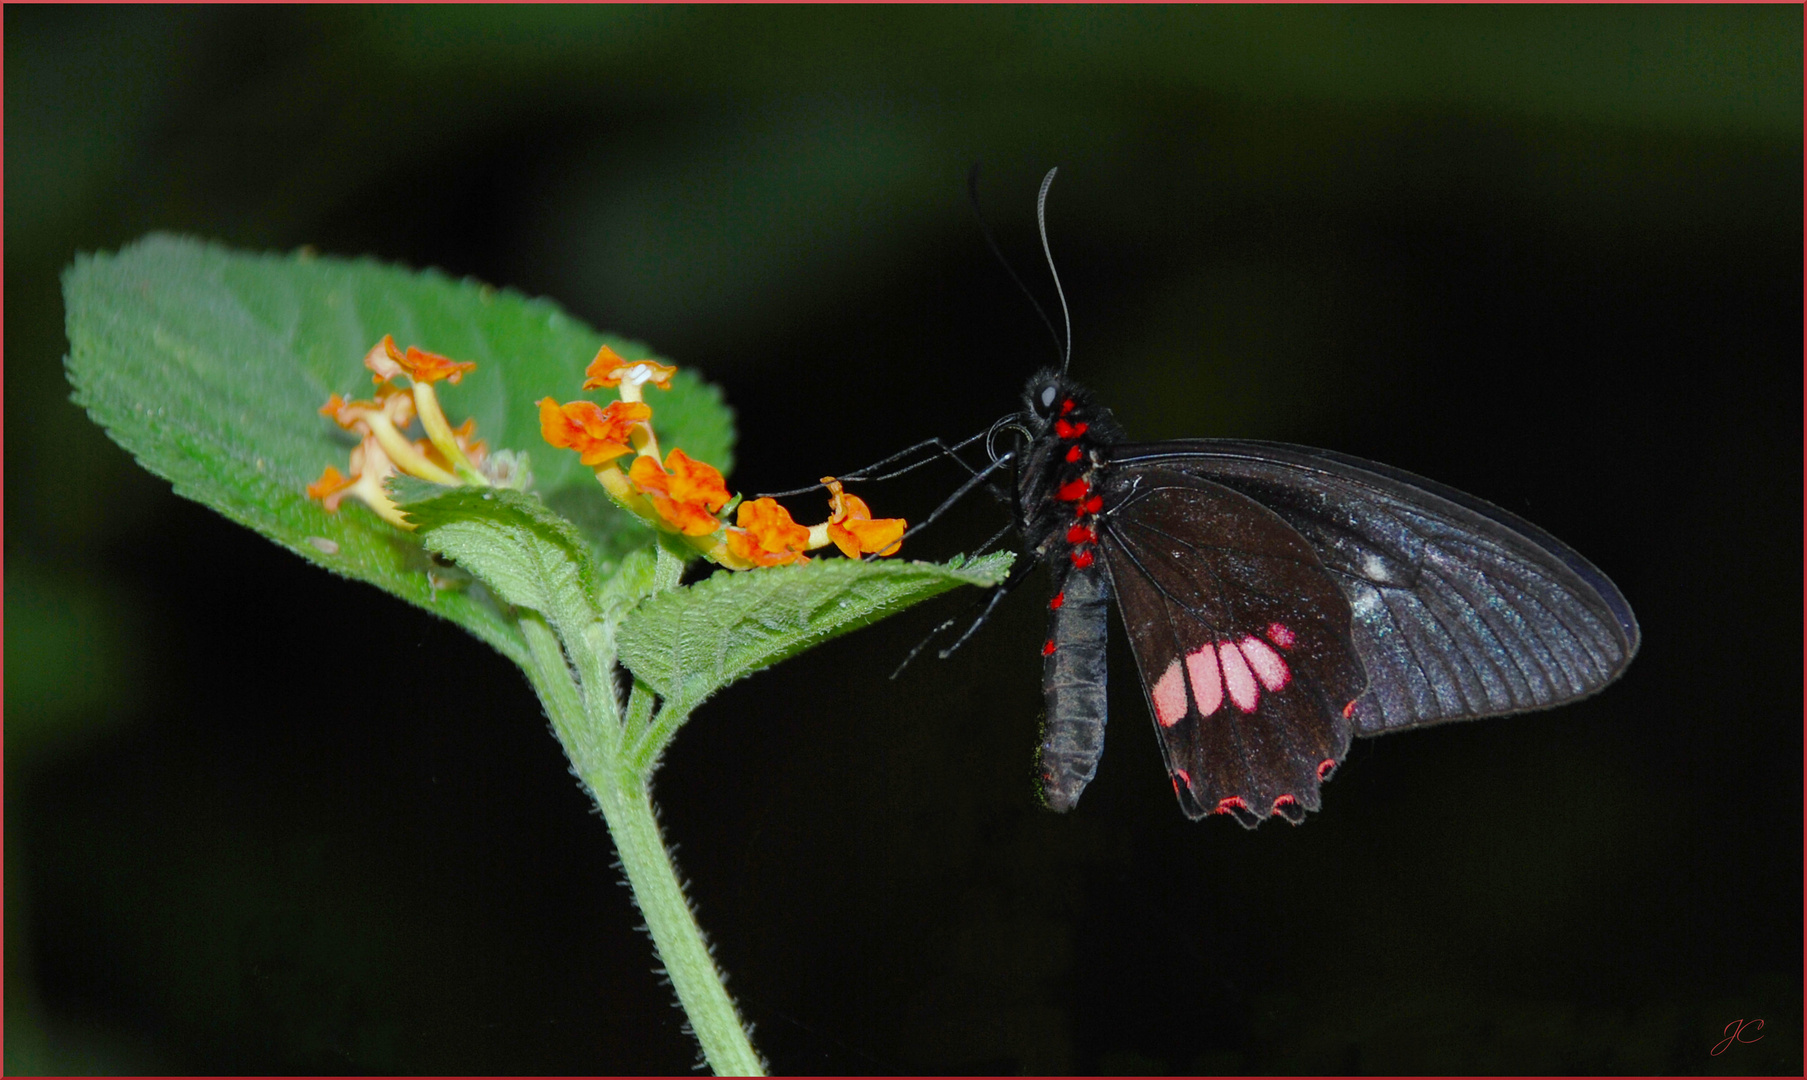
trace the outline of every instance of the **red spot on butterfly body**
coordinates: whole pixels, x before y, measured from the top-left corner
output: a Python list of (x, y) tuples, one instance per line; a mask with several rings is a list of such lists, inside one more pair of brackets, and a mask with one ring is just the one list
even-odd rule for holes
[(1076, 445), (1068, 449), (1064, 459), (1069, 463), (1075, 463), (1079, 461), (1082, 455), (1081, 448)]
[(1049, 605), (1050, 610), (1056, 610), (1062, 607), (1064, 603), (1064, 591), (1056, 594), (1050, 602)]
[(1317, 766), (1317, 773), (1320, 781), (1327, 779), (1336, 767), (1337, 763), (1334, 759), (1326, 759)]
[(1090, 567), (1094, 560), (1093, 552), (1087, 549), (1079, 549), (1072, 552), (1070, 558), (1072, 563), (1076, 568), (1083, 569)]
[(1076, 508), (1076, 512), (1088, 514), (1096, 514), (1100, 512), (1102, 508), (1102, 497), (1094, 495)]
[(1090, 492), (1090, 485), (1081, 477), (1063, 484), (1057, 489), (1056, 498), (1061, 501), (1076, 502), (1081, 502), (1086, 499)]
[(1063, 400), (1060, 412), (1062, 416), (1071, 413), (1076, 406), (1076, 402), (1071, 398)]
[(1074, 524), (1067, 533), (1067, 541), (1074, 544), (1091, 543), (1096, 541), (1096, 535), (1090, 528), (1082, 524)]
[(1047, 656), (1052, 655), (1056, 650), (1055, 642), (1050, 638), (1045, 643), (1042, 649), (1042, 655)]
[(1075, 439), (1083, 435), (1089, 429), (1089, 424), (1083, 422), (1077, 423), (1072, 423), (1063, 419), (1056, 419), (1055, 424), (1055, 432), (1057, 437), (1062, 440)]

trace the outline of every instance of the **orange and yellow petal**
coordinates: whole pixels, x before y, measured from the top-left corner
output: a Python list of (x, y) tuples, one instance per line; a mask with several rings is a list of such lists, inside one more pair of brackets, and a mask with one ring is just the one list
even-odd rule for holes
[(907, 524), (903, 519), (851, 519), (841, 522), (830, 522), (827, 529), (828, 536), (847, 557), (854, 558), (866, 553), (885, 555), (896, 554)]
[(649, 360), (626, 361), (605, 344), (585, 371), (586, 378), (582, 389), (610, 388), (617, 386), (626, 378), (635, 373), (636, 368), (640, 369), (641, 382), (649, 382), (663, 390), (669, 390), (676, 367), (657, 363)]
[(739, 528), (731, 527), (725, 530), (725, 543), (731, 553), (744, 561), (760, 567), (780, 566), (810, 561), (806, 555), (794, 550), (770, 551), (750, 532)]
[(665, 469), (648, 456), (637, 456), (629, 469), (629, 479), (648, 499), (663, 519), (685, 535), (697, 536), (713, 532), (722, 525), (715, 515), (730, 498), (721, 474), (711, 466), (690, 458), (678, 449), (673, 449), (667, 457)]
[(432, 383), (443, 379), (454, 384), (460, 382), (464, 374), (476, 368), (475, 362), (458, 362), (439, 354), (430, 352), (411, 345), (405, 353), (396, 346), (392, 335), (385, 335), (383, 339), (370, 349), (364, 360), (365, 366), (373, 372), (373, 381), (380, 384), (406, 374), (416, 383)]
[(833, 512), (826, 531), (830, 540), (850, 559), (868, 553), (887, 555), (896, 553), (906, 526), (905, 519), (874, 519), (868, 506), (862, 498), (844, 492), (840, 483), (831, 477), (824, 477), (821, 481), (829, 490)]
[(356, 476), (344, 476), (335, 467), (328, 465), (319, 480), (306, 488), (307, 498), (321, 500), (327, 512), (336, 512), (344, 491), (356, 482)]
[(646, 494), (659, 494), (669, 496), (669, 476), (655, 461), (647, 457), (637, 457), (629, 468), (629, 478), (637, 489)]
[(361, 433), (369, 430), (368, 417), (372, 414), (384, 414), (397, 429), (406, 428), (415, 417), (415, 408), (412, 396), (403, 390), (393, 389), (374, 400), (347, 400), (335, 392), (319, 410), (319, 414), (331, 418), (342, 429)]
[(675, 500), (705, 504), (712, 511), (719, 511), (730, 497), (722, 474), (711, 465), (691, 458), (680, 449), (673, 448), (665, 460), (666, 471), (671, 474), (670, 493)]
[(415, 383), (432, 383), (443, 379), (453, 384), (459, 383), (464, 374), (475, 369), (476, 362), (458, 362), (440, 354), (430, 352), (411, 345), (402, 358), (401, 363)]
[(578, 450), (582, 464), (594, 467), (633, 451), (628, 436), (634, 425), (643, 422), (651, 416), (651, 407), (636, 402), (613, 402), (605, 409), (592, 402), (578, 401), (561, 405), (548, 396), (539, 402), (542, 436), (552, 446)]
[(397, 378), (405, 373), (402, 363), (403, 356), (397, 348), (391, 334), (386, 336), (368, 351), (364, 359), (365, 366), (373, 372), (373, 382), (380, 384)]
[(779, 554), (806, 550), (810, 537), (808, 528), (797, 524), (786, 509), (771, 498), (760, 498), (741, 503), (737, 509), (737, 524), (768, 554)]

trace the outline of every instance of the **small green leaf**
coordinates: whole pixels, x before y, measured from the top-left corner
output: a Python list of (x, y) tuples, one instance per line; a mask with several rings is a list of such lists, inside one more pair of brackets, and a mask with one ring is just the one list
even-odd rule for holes
[(664, 697), (663, 712), (685, 715), (712, 693), (749, 674), (821, 642), (872, 623), (920, 601), (962, 585), (991, 586), (1001, 581), (1011, 562), (1012, 553), (998, 552), (959, 566), (916, 562), (822, 559), (800, 566), (717, 574), (695, 585), (654, 595), (629, 614), (617, 639), (621, 660), (638, 678)]
[(557, 625), (577, 630), (599, 618), (594, 605), (599, 577), (585, 541), (568, 521), (550, 511), (534, 495), (500, 488), (444, 487), (410, 479), (390, 487), (426, 547), (474, 574), (506, 604), (536, 610)]
[[(262, 533), (317, 565), (376, 585), (463, 625), (518, 661), (526, 656), (518, 632), (480, 590), (435, 589), (420, 541), (390, 526), (353, 500), (331, 515), (304, 494), (328, 464), (345, 471), (353, 440), (316, 411), (331, 393), (368, 398), (372, 384), (361, 358), (384, 334), (479, 366), (456, 386), (439, 384), (441, 400), (453, 425), (471, 416), (491, 450), (529, 451), (536, 490), (546, 506), (571, 520), (605, 566), (654, 541), (653, 531), (612, 506), (573, 453), (551, 449), (540, 439), (536, 401), (548, 395), (562, 402), (578, 398), (583, 368), (605, 342), (630, 359), (651, 356), (645, 346), (597, 333), (548, 302), (433, 272), (307, 255), (246, 254), (184, 238), (154, 234), (116, 253), (83, 257), (64, 275), (70, 374), (77, 402), (147, 469), (171, 481), (176, 491)], [(680, 370), (670, 392), (651, 392), (661, 441), (728, 471), (733, 421), (715, 388)]]

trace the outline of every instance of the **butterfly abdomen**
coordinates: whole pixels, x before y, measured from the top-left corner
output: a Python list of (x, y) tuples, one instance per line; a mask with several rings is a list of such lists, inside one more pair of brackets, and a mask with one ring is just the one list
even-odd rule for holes
[(1063, 812), (1072, 808), (1094, 775), (1103, 746), (1107, 713), (1106, 646), (1109, 585), (1102, 567), (1095, 564), (1085, 569), (1070, 568), (1051, 603), (1050, 635), (1044, 646), (1043, 685), (1046, 713), (1038, 761), (1044, 798), (1050, 808)]

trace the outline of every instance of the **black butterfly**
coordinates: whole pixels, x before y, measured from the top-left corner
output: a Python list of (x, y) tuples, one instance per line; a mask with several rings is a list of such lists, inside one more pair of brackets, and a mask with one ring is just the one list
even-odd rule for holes
[(1319, 789), (1358, 736), (1557, 706), (1599, 691), (1624, 672), (1639, 646), (1639, 627), (1627, 602), (1607, 576), (1563, 543), (1505, 510), (1400, 470), (1327, 451), (1276, 443), (1211, 439), (1131, 444), (1108, 410), (1061, 371), (1048, 370), (1029, 381), (1023, 410), (992, 427), (1019, 437), (1017, 449), (997, 454), (954, 498), (1008, 466), (1023, 553), (982, 614), (945, 656), (983, 623), (998, 601), (1039, 564), (1052, 568), (1051, 632), (1043, 648), (1046, 719), (1040, 751), (1041, 788), (1051, 809), (1070, 810), (1095, 774), (1106, 726), (1107, 604), (1117, 599), (1176, 794), (1188, 818), (1227, 813), (1250, 829), (1275, 814), (1297, 824), (1320, 806)]
[(1050, 370), (1029, 383), (1015, 490), (1025, 548), (1013, 579), (1046, 562), (1054, 579), (1050, 635), (1043, 648), (1046, 721), (1039, 759), (1043, 791), (1050, 808), (1070, 810), (1095, 772), (1106, 722), (1106, 604), (1117, 598), (1180, 805), (1189, 818), (1224, 812), (1250, 828), (1272, 814), (1297, 823), (1320, 805), (1319, 786), (1346, 755), (1352, 737), (1555, 706), (1595, 693), (1621, 674), (1638, 648), (1639, 630), (1628, 603), (1606, 576), (1566, 545), (1504, 510), (1399, 470), (1322, 450), (1235, 439), (1133, 444), (1086, 389)]

